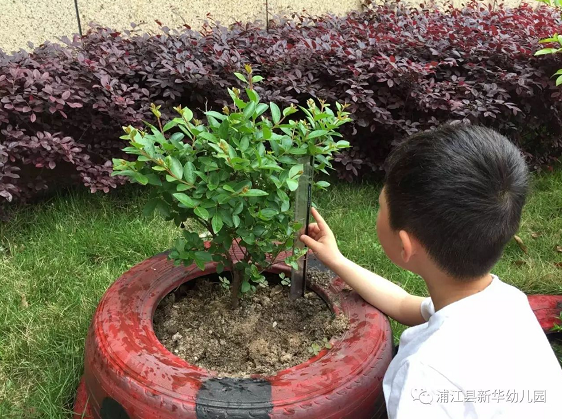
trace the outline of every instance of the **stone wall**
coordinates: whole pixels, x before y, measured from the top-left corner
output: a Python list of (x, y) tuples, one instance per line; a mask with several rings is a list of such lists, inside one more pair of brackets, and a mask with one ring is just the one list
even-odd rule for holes
[[(120, 30), (130, 28), (130, 22), (138, 23), (145, 22), (142, 27), (149, 31), (158, 28), (155, 19), (170, 27), (177, 27), (186, 23), (195, 29), (200, 27), (209, 12), (214, 20), (227, 24), (236, 21), (251, 21), (258, 20), (265, 23), (267, 11), (265, 0), (77, 0), (79, 14), (83, 32), (87, 29), (88, 23), (93, 21)], [(58, 36), (69, 35), (79, 32), (74, 0), (0, 0), (0, 48), (7, 52), (23, 48), (28, 49), (27, 43), (31, 42), (38, 45), (47, 40), (55, 41)], [(351, 10), (360, 8), (361, 0), (340, 0), (336, 1), (314, 0), (268, 0), (267, 5), (270, 16), (280, 12), (306, 10), (313, 14), (332, 13), (341, 15)]]
[[(155, 19), (170, 27), (178, 27), (185, 23), (195, 29), (200, 27), (209, 12), (214, 20), (227, 24), (236, 21), (265, 21), (267, 15), (306, 10), (312, 14), (330, 13), (340, 15), (361, 7), (361, 0), (202, 0), (0, 0), (0, 49), (10, 52), (22, 48), (29, 49), (28, 42), (38, 45), (47, 40), (56, 41), (57, 37), (68, 36), (78, 32), (78, 22), (75, 3), (77, 3), (82, 29), (85, 33), (89, 22), (93, 21), (120, 30), (130, 28), (130, 22), (138, 23), (145, 22), (142, 27), (146, 30), (156, 30)], [(518, 5), (522, 0), (505, 0), (510, 5)], [(455, 4), (460, 4), (462, 0), (453, 0)], [(417, 4), (418, 0), (408, 0)], [(435, 0), (440, 3), (445, 0)]]

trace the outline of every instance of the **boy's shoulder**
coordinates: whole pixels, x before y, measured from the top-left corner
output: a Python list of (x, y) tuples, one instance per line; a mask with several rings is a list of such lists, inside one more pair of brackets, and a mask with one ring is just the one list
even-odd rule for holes
[(401, 336), (399, 352), (393, 361), (395, 373), (398, 369), (411, 370), (432, 370), (453, 380), (457, 377), (461, 380), (476, 373), (487, 374), (493, 370), (511, 373), (515, 364), (520, 363), (517, 357), (528, 357), (528, 353), (540, 353), (547, 354), (551, 348), (530, 306), (526, 295), (517, 288), (502, 281), (495, 276), (490, 286), (478, 293), (447, 306), (436, 312), (431, 313), (433, 306), (430, 300), (424, 301), (430, 317), (426, 323), (407, 329)]
[[(459, 392), (473, 394), (480, 391), (485, 395), (504, 394), (508, 391), (542, 391), (548, 388), (548, 394), (562, 394), (562, 371), (546, 337), (534, 315), (525, 294), (516, 288), (494, 277), (491, 285), (481, 292), (451, 304), (432, 314), (427, 322), (410, 328), (403, 332), (398, 353), (389, 366), (383, 384), (388, 403), (394, 406), (402, 405), (405, 398), (415, 409), (423, 406), (420, 396), (427, 397), (441, 394), (450, 396)], [(475, 405), (478, 409), (485, 408), (488, 404), (483, 403)], [(450, 417), (462, 417), (462, 413)]]
[(492, 281), (489, 286), (480, 292), (460, 300), (436, 312), (432, 301), (430, 297), (426, 298), (422, 303), (421, 307), (422, 315), (426, 321), (436, 315), (433, 321), (439, 323), (439, 319), (452, 318), (460, 320), (477, 316), (490, 316), (490, 318), (494, 318), (504, 310), (506, 316), (513, 314), (513, 311), (523, 310), (525, 316), (531, 314), (528, 300), (525, 294), (517, 288), (504, 282), (495, 275), (492, 274)]

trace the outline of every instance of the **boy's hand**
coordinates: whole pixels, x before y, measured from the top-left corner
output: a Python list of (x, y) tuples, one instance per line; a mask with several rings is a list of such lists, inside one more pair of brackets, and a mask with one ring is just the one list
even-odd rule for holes
[(340, 263), (344, 258), (338, 248), (335, 237), (333, 233), (324, 220), (315, 208), (311, 208), (311, 212), (317, 222), (309, 224), (309, 228), (308, 235), (302, 234), (299, 238), (307, 247), (311, 249), (318, 258), (321, 261), (327, 266), (331, 268)]
[(421, 312), (421, 303), (425, 298), (411, 295), (399, 286), (371, 272), (348, 260), (340, 253), (333, 233), (316, 209), (312, 208), (311, 212), (317, 222), (309, 225), (309, 234), (305, 236), (301, 230), (300, 240), (313, 251), (318, 258), (322, 262), (338, 276), (342, 279), (369, 303), (401, 323), (412, 326), (421, 324), (425, 322)]

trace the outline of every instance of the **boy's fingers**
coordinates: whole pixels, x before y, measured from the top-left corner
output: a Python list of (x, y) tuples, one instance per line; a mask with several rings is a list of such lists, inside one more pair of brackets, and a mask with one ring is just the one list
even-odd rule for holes
[[(309, 235), (318, 233), (320, 230), (317, 224), (315, 223), (311, 223), (313, 224), (309, 224), (308, 233)], [(304, 235), (304, 230), (303, 233)]]
[(329, 229), (328, 225), (327, 224), (323, 218), (313, 206), (311, 209), (312, 214), (317, 222), (318, 226), (321, 229), (319, 230), (324, 230)]
[[(319, 229), (317, 225), (317, 223), (310, 223), (308, 226), (308, 232), (314, 232), (319, 231)], [(305, 234), (306, 228), (307, 227), (301, 227), (300, 231), (299, 229), (299, 234)]]
[(299, 239), (310, 249), (314, 252), (317, 250), (318, 242), (308, 236), (303, 234), (304, 235), (301, 235)]

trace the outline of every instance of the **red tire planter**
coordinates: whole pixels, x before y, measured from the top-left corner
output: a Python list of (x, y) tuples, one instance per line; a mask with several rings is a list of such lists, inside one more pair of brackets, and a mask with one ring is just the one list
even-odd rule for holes
[(528, 301), (544, 332), (547, 334), (553, 333), (552, 329), (556, 323), (560, 326), (560, 314), (562, 311), (562, 295), (528, 295)]
[[(246, 379), (218, 378), (216, 374), (193, 365), (169, 352), (157, 339), (152, 329), (152, 318), (159, 301), (184, 282), (216, 272), (216, 263), (207, 264), (203, 272), (196, 267), (173, 266), (165, 254), (159, 254), (140, 263), (120, 277), (108, 290), (100, 302), (91, 324), (86, 341), (84, 381), (79, 387), (75, 407), (75, 418), (88, 417), (99, 419), (139, 419), (252, 418), (256, 419), (290, 417), (296, 419), (331, 418), (368, 419), (386, 417), (382, 385), (383, 376), (392, 358), (392, 335), (388, 318), (363, 300), (355, 293), (344, 289), (343, 280), (335, 278), (328, 289), (314, 290), (331, 305), (335, 298), (339, 299), (341, 310), (350, 317), (350, 328), (341, 340), (333, 341), (332, 349), (323, 351), (303, 364), (281, 371), (275, 376)], [(272, 273), (291, 272), (285, 264), (276, 264), (271, 269)]]

